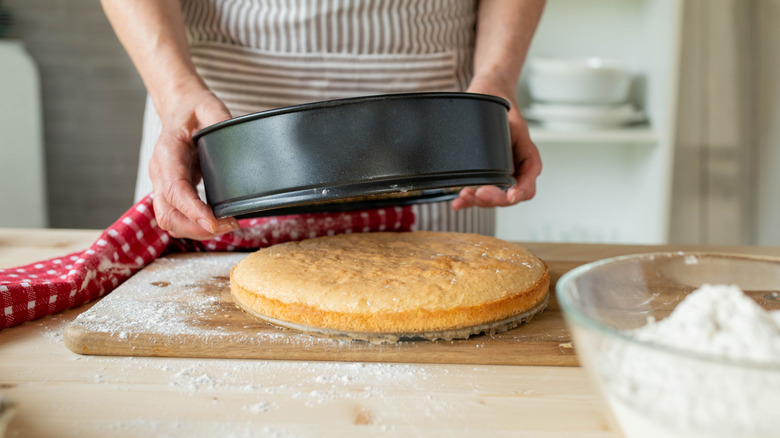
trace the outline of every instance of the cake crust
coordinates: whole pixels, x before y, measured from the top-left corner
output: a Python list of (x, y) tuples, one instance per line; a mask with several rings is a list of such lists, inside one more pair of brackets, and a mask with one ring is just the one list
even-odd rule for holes
[(253, 315), (302, 326), (347, 332), (415, 334), (458, 330), (504, 320), (539, 307), (546, 299), (549, 291), (549, 273), (545, 263), (523, 248), (498, 239), (474, 234), (417, 231), (404, 233), (372, 233), (330, 236), (277, 245), (257, 251), (238, 263), (231, 271), (231, 293), (237, 305)]

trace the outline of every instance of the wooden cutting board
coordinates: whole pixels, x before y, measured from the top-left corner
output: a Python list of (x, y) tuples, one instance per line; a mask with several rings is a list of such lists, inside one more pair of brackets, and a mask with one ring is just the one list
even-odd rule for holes
[[(377, 345), (359, 341), (337, 341), (318, 338), (278, 328), (258, 320), (237, 308), (230, 297), (229, 271), (246, 253), (195, 253), (168, 256), (157, 260), (135, 275), (76, 319), (65, 331), (64, 337), (67, 347), (76, 353), (96, 355), (191, 357), (383, 362), (577, 366), (570, 335), (566, 328), (553, 293), (546, 311), (534, 317), (532, 321), (502, 334), (476, 336), (466, 340), (446, 341), (419, 341)], [(551, 272), (551, 292), (559, 275), (582, 263), (574, 262), (547, 261)]]

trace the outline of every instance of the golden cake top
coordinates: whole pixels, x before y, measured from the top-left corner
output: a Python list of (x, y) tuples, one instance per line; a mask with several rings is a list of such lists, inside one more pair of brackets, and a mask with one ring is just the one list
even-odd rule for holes
[(419, 231), (402, 233), (389, 232), (337, 235), (275, 245), (250, 254), (234, 268), (231, 280), (246, 290), (286, 304), (301, 304), (326, 311), (350, 313), (400, 312), (418, 309), (439, 310), (476, 306), (505, 298), (532, 288), (546, 275), (547, 269), (543, 262), (524, 248), (495, 238), (473, 234)]

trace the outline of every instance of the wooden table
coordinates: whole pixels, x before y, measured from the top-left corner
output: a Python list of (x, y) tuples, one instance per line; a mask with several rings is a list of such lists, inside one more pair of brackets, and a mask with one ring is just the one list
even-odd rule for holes
[[(62, 329), (90, 304), (75, 309), (0, 332), (0, 393), (16, 402), (19, 408), (7, 431), (7, 437), (87, 437), (160, 436), (205, 437), (386, 435), (391, 436), (503, 436), (604, 438), (622, 436), (611, 429), (581, 368), (495, 366), (384, 364), (234, 360), (106, 357), (80, 356), (69, 351), (62, 343)], [(61, 255), (86, 248), (97, 238), (99, 231), (0, 229), (0, 267), (10, 267)], [(524, 245), (544, 259), (570, 261), (572, 265), (621, 254), (662, 250), (703, 250), (780, 256), (780, 248), (744, 247), (637, 246), (528, 243)]]

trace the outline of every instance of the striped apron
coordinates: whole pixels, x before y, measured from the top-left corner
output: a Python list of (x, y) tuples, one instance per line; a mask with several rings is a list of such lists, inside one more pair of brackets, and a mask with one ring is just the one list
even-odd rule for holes
[[(223, 101), (234, 117), (275, 108), (317, 101), (366, 95), (431, 91), (464, 91), (471, 79), (476, 16), (476, 0), (181, 0), (194, 64), (210, 89)], [(414, 229), (469, 232), (493, 235), (495, 220), (493, 209), (474, 208), (458, 211), (451, 210), (449, 201), (414, 205), (415, 221)], [(136, 193), (138, 200), (153, 189), (146, 170), (162, 126), (151, 101), (147, 98)]]

